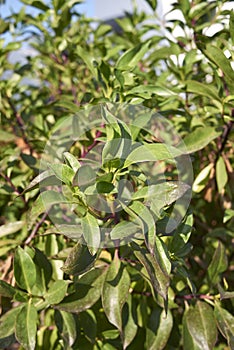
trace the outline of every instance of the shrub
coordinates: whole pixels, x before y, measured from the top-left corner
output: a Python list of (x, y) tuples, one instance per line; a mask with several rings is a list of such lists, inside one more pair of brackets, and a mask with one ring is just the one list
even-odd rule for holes
[(233, 161), (232, 134), (234, 103), (233, 45), (234, 41), (234, 14), (224, 6), (227, 1), (177, 1), (173, 6), (181, 18), (162, 23), (157, 15), (157, 2), (149, 0), (150, 15), (135, 10), (116, 20), (117, 27), (87, 18), (79, 12), (79, 1), (54, 0), (50, 2), (21, 0), (26, 5), (20, 12), (0, 20), (1, 42), (1, 130), (0, 193), (1, 219), (0, 234), (1, 275), (0, 288), (2, 311), (0, 327), (0, 347), (9, 349), (17, 344), (22, 349), (202, 349), (234, 349), (233, 286)]

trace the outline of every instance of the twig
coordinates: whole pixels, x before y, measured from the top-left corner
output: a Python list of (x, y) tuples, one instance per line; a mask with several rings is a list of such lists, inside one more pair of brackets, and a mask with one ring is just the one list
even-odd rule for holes
[(203, 294), (189, 294), (185, 295), (176, 295), (175, 298), (187, 300), (198, 299), (209, 300), (213, 300), (214, 298), (214, 296)]
[(9, 177), (1, 172), (0, 171), (0, 176), (2, 176), (5, 180), (8, 183), (15, 193), (17, 193), (18, 196), (19, 194), (20, 199), (25, 203), (26, 203), (25, 199), (21, 194), (21, 193), (13, 183)]
[(21, 130), (22, 138), (25, 143), (28, 147), (30, 151), (30, 154), (32, 154), (32, 149), (30, 144), (25, 134), (25, 127), (24, 122), (21, 116), (16, 109), (14, 105), (8, 95), (7, 98), (7, 99), (10, 106), (13, 112), (20, 130)]
[(50, 210), (46, 211), (43, 215), (41, 219), (35, 226), (31, 233), (26, 240), (24, 244), (27, 245), (28, 245), (37, 233), (41, 225), (42, 225), (46, 218), (49, 212), (49, 211)]

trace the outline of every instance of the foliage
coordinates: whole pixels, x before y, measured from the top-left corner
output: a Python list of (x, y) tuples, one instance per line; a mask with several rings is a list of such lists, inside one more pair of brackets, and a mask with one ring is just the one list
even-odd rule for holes
[[(2, 315), (0, 321), (0, 347), (9, 349), (16, 343), (22, 349), (153, 349), (234, 349), (233, 278), (233, 165), (232, 131), (234, 110), (234, 73), (233, 68), (234, 14), (224, 8), (226, 1), (183, 0), (174, 3), (173, 7), (181, 16), (163, 24), (157, 16), (157, 2), (148, 0), (150, 15), (135, 10), (116, 20), (116, 26), (87, 18), (79, 13), (79, 1), (52, 0), (48, 2), (29, 0), (20, 0), (25, 5), (19, 13), (0, 20), (0, 59), (1, 119), (0, 144), (0, 190), (1, 198), (0, 237), (1, 275), (0, 288)], [(189, 173), (190, 158), (194, 174), (191, 203), (182, 220), (168, 230), (176, 205), (191, 192), (185, 177), (180, 180), (176, 162), (183, 158), (183, 175)], [(126, 111), (138, 117), (132, 124), (126, 123)], [(31, 52), (22, 59), (18, 59), (20, 52)], [(65, 203), (73, 215), (67, 218)], [(169, 121), (162, 125), (158, 136), (157, 131), (161, 121)], [(66, 134), (65, 124), (74, 135)], [(154, 168), (155, 163), (160, 164), (160, 171)], [(105, 243), (106, 232), (111, 239)], [(151, 174), (150, 182), (147, 181), (147, 172)], [(158, 112), (162, 117), (154, 119)], [(174, 133), (179, 137), (172, 141)], [(168, 124), (172, 129), (164, 129)], [(215, 34), (210, 34), (213, 27)]]

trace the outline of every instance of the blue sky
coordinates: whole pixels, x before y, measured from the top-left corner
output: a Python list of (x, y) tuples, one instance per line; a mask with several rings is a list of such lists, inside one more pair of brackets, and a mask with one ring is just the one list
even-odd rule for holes
[[(18, 12), (22, 6), (23, 4), (18, 0), (6, 0), (6, 3), (3, 5), (0, 0), (0, 15), (1, 17), (5, 17), (9, 15), (13, 12)], [(86, 1), (82, 4), (79, 4), (78, 7), (80, 11), (88, 15), (88, 16), (92, 16), (94, 15), (94, 11), (93, 0), (84, 0)], [(31, 6), (31, 12), (33, 8)]]

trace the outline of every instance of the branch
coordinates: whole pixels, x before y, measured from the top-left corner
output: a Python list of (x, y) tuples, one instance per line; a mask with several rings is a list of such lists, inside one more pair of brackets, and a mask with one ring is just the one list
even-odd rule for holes
[(35, 236), (37, 233), (39, 229), (44, 222), (49, 212), (49, 211), (50, 210), (46, 211), (43, 215), (41, 219), (35, 226), (31, 233), (28, 237), (24, 243), (26, 245), (28, 245)]

